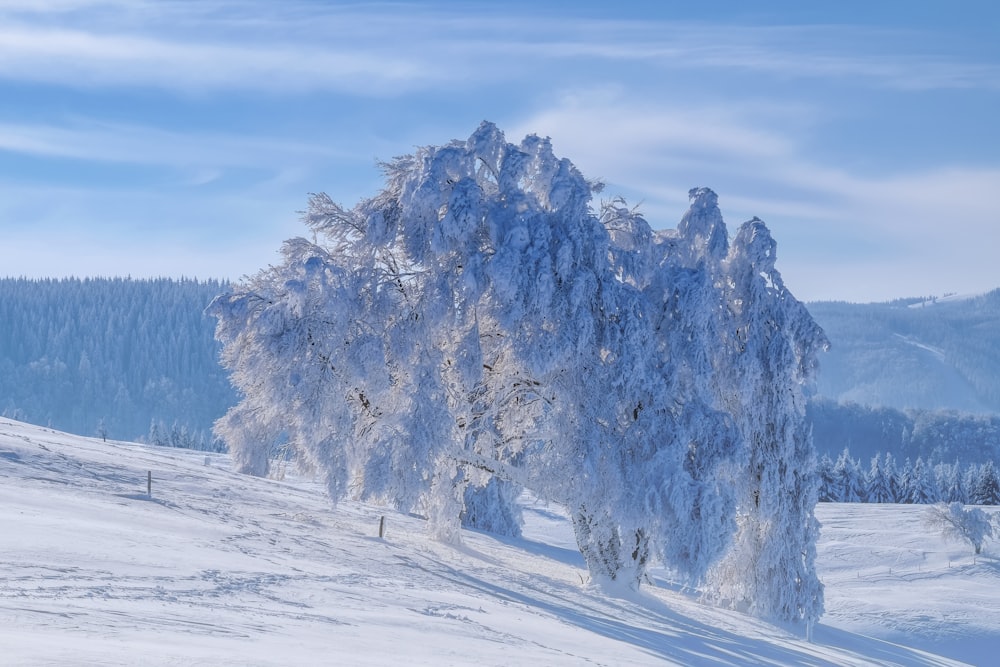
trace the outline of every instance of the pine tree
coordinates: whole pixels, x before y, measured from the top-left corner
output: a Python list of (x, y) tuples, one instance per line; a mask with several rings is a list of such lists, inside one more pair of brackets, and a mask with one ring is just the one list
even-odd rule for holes
[(969, 503), (975, 505), (1000, 505), (1000, 482), (995, 465), (991, 460), (976, 468), (968, 489)]
[(906, 458), (903, 468), (899, 471), (899, 488), (897, 498), (897, 502), (905, 504), (913, 504), (911, 492), (914, 485), (912, 479), (914, 472), (913, 464), (909, 458)]
[(840, 502), (839, 487), (836, 482), (834, 474), (834, 463), (827, 454), (823, 454), (820, 459), (817, 465), (817, 474), (820, 480), (818, 495), (819, 502)]
[(918, 457), (914, 465), (907, 490), (907, 494), (908, 502), (916, 504), (932, 504), (940, 501), (940, 492), (935, 483), (930, 470), (921, 457)]
[(849, 448), (845, 448), (841, 453), (834, 467), (834, 476), (838, 491), (839, 502), (865, 502), (865, 482), (858, 462), (850, 456)]
[(947, 464), (943, 463), (939, 464), (935, 467), (935, 475), (940, 493), (940, 500), (948, 503), (955, 502), (959, 502), (964, 504), (967, 500), (963, 479), (961, 464), (957, 460), (952, 464)]
[(894, 502), (891, 486), (881, 463), (880, 455), (876, 454), (871, 460), (870, 468), (866, 477), (866, 488), (865, 501), (872, 503), (889, 503)]
[(882, 468), (884, 474), (889, 488), (891, 500), (888, 502), (897, 503), (903, 502), (903, 488), (899, 472), (897, 468), (895, 460), (890, 452), (886, 452), (884, 456)]

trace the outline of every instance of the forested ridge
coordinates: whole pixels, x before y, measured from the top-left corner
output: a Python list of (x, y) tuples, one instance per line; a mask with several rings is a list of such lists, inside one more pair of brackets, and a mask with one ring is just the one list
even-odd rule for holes
[(971, 297), (911, 298), (882, 303), (854, 304), (839, 302), (819, 302), (807, 304), (810, 312), (826, 332), (832, 343), (831, 349), (822, 357), (818, 386), (819, 395), (843, 402), (900, 409), (953, 410), (986, 414), (1000, 412), (1000, 288), (985, 294)]
[[(219, 345), (214, 339), (215, 319), (203, 313), (211, 300), (228, 286), (219, 280), (102, 278), (92, 279), (44, 279), (4, 278), (0, 282), (0, 414), (85, 435), (100, 435), (180, 446), (213, 447), (212, 425), (237, 399), (218, 361)], [(950, 302), (908, 298), (880, 304), (814, 303), (806, 305), (831, 339), (831, 350), (820, 355), (819, 396), (810, 401), (807, 412), (819, 454), (836, 458), (845, 446), (864, 461), (882, 451), (901, 458), (975, 462), (1000, 459), (1000, 411), (977, 413), (961, 409), (977, 385), (980, 405), (1000, 391), (1000, 369), (994, 368), (1000, 335), (1000, 294), (1000, 289), (976, 298)], [(958, 367), (972, 369), (964, 391), (950, 394), (940, 382), (946, 363), (941, 356), (913, 344), (919, 339), (947, 351), (945, 359), (957, 358), (951, 377), (959, 377)], [(904, 406), (907, 392), (920, 392), (922, 407)], [(864, 398), (887, 397), (882, 403), (865, 404)]]
[(227, 287), (219, 280), (100, 278), (43, 279), (0, 278), (0, 413), (6, 416), (85, 435), (99, 435), (119, 439), (138, 439), (182, 446), (212, 447), (211, 425), (235, 400), (235, 394), (218, 362), (219, 345), (213, 340), (214, 320), (203, 312), (212, 299)]
[(882, 452), (889, 452), (900, 458), (919, 458), (950, 461), (956, 458), (966, 462), (981, 463), (991, 460), (1000, 461), (1000, 415), (964, 413), (956, 410), (900, 409), (886, 407), (866, 406), (851, 402), (839, 403), (829, 398), (812, 398), (807, 407), (807, 416), (812, 427), (816, 449), (819, 454), (834, 457), (845, 447), (865, 460)]

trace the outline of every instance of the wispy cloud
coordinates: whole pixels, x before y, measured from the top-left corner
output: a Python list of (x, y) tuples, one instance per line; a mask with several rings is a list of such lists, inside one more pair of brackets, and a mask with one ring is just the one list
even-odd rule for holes
[[(732, 226), (756, 214), (776, 228), (778, 239), (790, 240), (782, 259), (808, 294), (827, 295), (832, 289), (815, 270), (837, 252), (839, 265), (866, 272), (858, 292), (871, 293), (880, 280), (898, 296), (904, 279), (891, 276), (899, 256), (905, 256), (911, 283), (920, 266), (935, 267), (921, 289), (983, 289), (1000, 284), (1000, 272), (992, 255), (1000, 237), (997, 213), (1000, 209), (1000, 165), (944, 165), (920, 169), (897, 168), (863, 176), (811, 154), (808, 147), (814, 127), (805, 119), (794, 132), (780, 113), (769, 117), (765, 109), (743, 114), (739, 109), (714, 106), (675, 108), (634, 103), (624, 96), (602, 91), (572, 95), (523, 119), (507, 135), (514, 140), (527, 131), (551, 135), (558, 153), (571, 157), (590, 176), (602, 176), (612, 183), (612, 195), (622, 183), (647, 198), (643, 207), (654, 227), (672, 227), (686, 208), (686, 188), (707, 185), (719, 191), (724, 213)], [(837, 283), (842, 297), (847, 283)]]
[(312, 46), (268, 45), (249, 47), (235, 44), (192, 42), (140, 36), (101, 34), (82, 31), (7, 25), (0, 30), (0, 77), (76, 86), (119, 86), (160, 87), (190, 91), (240, 88), (275, 91), (329, 89), (382, 91), (389, 86), (407, 88), (418, 82), (435, 78), (433, 71), (411, 61), (386, 55)]
[[(544, 7), (535, 21), (466, 9), (459, 14), (444, 6), (410, 5), (335, 6), (324, 3), (109, 3), (46, 2), (38, 9), (19, 2), (0, 4), (0, 77), (77, 86), (143, 86), (182, 90), (241, 89), (264, 91), (334, 90), (349, 94), (387, 95), (415, 89), (440, 89), (458, 82), (508, 79), (525, 66), (556, 71), (563, 61), (585, 59), (648, 68), (719, 71), (746, 71), (786, 78), (834, 79), (906, 89), (971, 88), (1000, 89), (1000, 69), (994, 65), (917, 55), (906, 48), (924, 37), (840, 26), (756, 27), (658, 21), (614, 21), (590, 19), (545, 20)], [(903, 41), (900, 49), (887, 52), (882, 43)]]
[[(303, 206), (306, 192), (326, 189), (349, 205), (378, 186), (373, 161), (468, 134), (482, 117), (497, 121), (513, 142), (528, 132), (552, 136), (557, 152), (642, 206), (654, 226), (674, 226), (686, 207), (688, 187), (715, 187), (731, 224), (758, 214), (774, 228), (782, 246), (781, 264), (818, 293), (826, 287), (818, 267), (851, 266), (864, 289), (889, 278), (878, 271), (914, 274), (933, 261), (948, 278), (992, 271), (986, 252), (1000, 241), (993, 230), (1000, 205), (999, 163), (984, 150), (996, 135), (984, 113), (1000, 89), (1000, 69), (988, 48), (962, 48), (936, 33), (850, 25), (763, 25), (689, 21), (608, 19), (518, 1), (516, 14), (506, 4), (354, 3), (246, 0), (179, 2), (144, 0), (0, 0), (0, 146), (6, 170), (0, 178), (0, 224), (6, 232), (28, 220), (40, 236), (86, 237), (78, 231), (112, 220), (107, 243), (149, 243), (143, 228), (170, 219), (174, 242), (213, 230), (232, 236), (256, 224), (258, 231)], [(205, 259), (228, 251), (206, 243)], [(953, 131), (952, 116), (960, 116), (969, 128)], [(13, 249), (1, 261), (26, 261)], [(940, 281), (936, 290), (967, 287)], [(264, 243), (274, 246), (296, 227)], [(999, 274), (980, 279), (1000, 284)]]
[(252, 137), (195, 131), (177, 132), (157, 128), (79, 120), (63, 125), (15, 123), (0, 123), (0, 150), (45, 157), (66, 158), (102, 162), (184, 167), (215, 166), (273, 166), (277, 164), (301, 164), (320, 159), (343, 158), (349, 154), (329, 146), (300, 140), (269, 139), (263, 136)]

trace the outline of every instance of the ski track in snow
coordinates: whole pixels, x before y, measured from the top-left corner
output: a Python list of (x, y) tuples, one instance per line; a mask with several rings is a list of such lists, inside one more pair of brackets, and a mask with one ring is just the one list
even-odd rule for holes
[[(0, 665), (386, 665), (961, 665), (936, 653), (975, 663), (1000, 644), (1000, 567), (992, 555), (972, 561), (967, 549), (920, 532), (919, 508), (898, 506), (819, 506), (818, 515), (825, 525), (818, 564), (827, 589), (827, 614), (808, 644), (798, 629), (775, 626), (735, 612), (713, 608), (669, 584), (667, 573), (653, 572), (662, 585), (643, 594), (609, 595), (583, 583), (586, 574), (566, 517), (557, 507), (525, 501), (525, 538), (513, 540), (465, 530), (461, 546), (429, 540), (423, 520), (355, 502), (331, 508), (320, 484), (308, 479), (266, 480), (232, 473), (226, 456), (88, 439), (0, 419)], [(386, 539), (377, 538), (379, 517), (387, 519)], [(152, 496), (146, 494), (146, 471), (153, 471)]]
[(893, 336), (905, 343), (929, 353), (939, 362), (945, 363), (946, 359), (946, 354), (942, 349), (922, 343), (911, 336), (906, 336), (898, 333), (894, 333)]

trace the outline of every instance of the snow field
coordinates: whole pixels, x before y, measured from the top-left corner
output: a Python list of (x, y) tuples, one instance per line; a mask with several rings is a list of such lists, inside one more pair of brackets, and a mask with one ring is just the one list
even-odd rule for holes
[[(82, 438), (0, 419), (0, 663), (7, 665), (469, 665), (952, 665), (961, 663), (906, 646), (920, 646), (975, 663), (999, 637), (997, 560), (988, 553), (972, 566), (968, 549), (918, 532), (918, 508), (820, 505), (819, 516), (826, 525), (818, 563), (827, 588), (827, 612), (810, 645), (797, 629), (780, 627), (730, 611), (715, 609), (666, 584), (643, 593), (608, 594), (582, 582), (587, 573), (560, 508), (527, 502), (525, 538), (513, 541), (467, 530), (459, 547), (428, 539), (425, 520), (347, 501), (333, 510), (318, 483), (307, 479), (269, 480), (234, 474), (225, 456)], [(982, 642), (983, 654), (960, 656), (962, 642)], [(379, 517), (386, 516), (386, 539), (377, 538)], [(146, 496), (146, 472), (153, 471), (153, 497)], [(893, 559), (893, 575), (883, 574), (887, 557)]]
[[(960, 658), (975, 664), (991, 664), (1000, 645), (1000, 543), (987, 541), (982, 554), (977, 557), (968, 543), (945, 539), (925, 523), (929, 507), (920, 505), (870, 504), (818, 504), (816, 513), (823, 526), (819, 548), (818, 570), (826, 588), (826, 611), (824, 624)], [(983, 506), (985, 512), (999, 512), (1000, 508)]]

